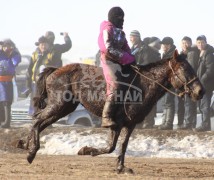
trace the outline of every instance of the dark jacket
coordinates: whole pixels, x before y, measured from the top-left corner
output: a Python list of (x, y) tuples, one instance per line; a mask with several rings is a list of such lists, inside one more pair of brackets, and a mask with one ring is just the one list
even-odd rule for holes
[(171, 48), (170, 48), (168, 52), (164, 53), (163, 52), (162, 59), (168, 59), (173, 57), (173, 54), (176, 48), (175, 44), (174, 46), (173, 44)]
[(69, 36), (65, 36), (64, 39), (65, 43), (63, 44), (54, 44), (50, 49), (52, 50), (50, 50), (53, 54), (53, 59), (52, 59), (54, 63), (53, 64), (54, 67), (61, 67), (62, 65), (62, 60), (61, 58), (62, 54), (70, 50), (72, 46), (72, 44), (71, 40)]
[(206, 49), (204, 53), (200, 58), (199, 56), (199, 60), (197, 74), (201, 82), (205, 89), (205, 90), (210, 91), (214, 90), (214, 85), (213, 81), (214, 77), (214, 57), (213, 52), (214, 54), (214, 48), (211, 46), (207, 44)]
[(144, 43), (144, 41), (142, 41), (137, 45), (132, 47), (131, 50), (132, 54), (135, 56), (136, 62), (139, 65), (147, 65), (147, 64), (159, 61), (161, 59), (160, 54), (158, 51), (156, 51), (151, 47)]
[(143, 60), (142, 65), (147, 65), (147, 64), (156, 62), (160, 60), (161, 60), (161, 56), (159, 52), (155, 50), (151, 47), (149, 46), (145, 46), (144, 53), (142, 56)]
[(190, 47), (186, 53), (185, 53), (181, 51), (180, 55), (181, 54), (182, 54), (186, 55), (186, 59), (194, 70), (196, 74), (197, 72), (198, 67), (199, 55), (200, 53), (197, 47), (191, 47), (191, 49)]

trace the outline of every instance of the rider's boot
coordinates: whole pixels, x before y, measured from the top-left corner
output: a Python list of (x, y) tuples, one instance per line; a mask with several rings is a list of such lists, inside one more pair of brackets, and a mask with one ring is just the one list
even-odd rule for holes
[(104, 106), (102, 116), (102, 120), (101, 127), (109, 128), (110, 127), (115, 127), (117, 125), (113, 119), (113, 118), (115, 115), (118, 105), (115, 103), (113, 98), (107, 98), (107, 99)]

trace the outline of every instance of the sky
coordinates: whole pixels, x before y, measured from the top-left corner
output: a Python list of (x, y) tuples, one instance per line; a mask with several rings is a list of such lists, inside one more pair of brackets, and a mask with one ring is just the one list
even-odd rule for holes
[(214, 0), (178, 0), (116, 0), (59, 0), (38, 0), (34, 1), (24, 0), (1, 0), (1, 19), (0, 40), (7, 38), (11, 38), (15, 43), (22, 54), (27, 54), (31, 55), (36, 48), (35, 43), (41, 35), (44, 35), (46, 31), (50, 30), (54, 32), (56, 37), (55, 43), (64, 43), (63, 38), (60, 34), (60, 32), (68, 32), (71, 38), (73, 46), (71, 50), (63, 55), (63, 58), (68, 59), (69, 62), (79, 62), (83, 59), (89, 57), (94, 57), (98, 49), (97, 39), (98, 37), (100, 24), (103, 20), (107, 20), (107, 15), (110, 8), (114, 6), (119, 6), (125, 11), (124, 28), (128, 42), (131, 46), (129, 39), (129, 35), (132, 30), (138, 30), (141, 34), (142, 39), (149, 36), (156, 36), (161, 39), (166, 36), (172, 37), (178, 49), (180, 49), (180, 42), (184, 35), (190, 36), (194, 43), (198, 35), (204, 34), (207, 38), (209, 44), (214, 45), (213, 26), (213, 14)]

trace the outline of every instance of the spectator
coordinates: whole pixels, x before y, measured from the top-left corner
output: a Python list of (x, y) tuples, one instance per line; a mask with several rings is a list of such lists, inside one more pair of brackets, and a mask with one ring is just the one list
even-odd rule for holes
[[(159, 51), (160, 49), (160, 41), (157, 37), (147, 38), (147, 44), (141, 41), (141, 37), (139, 32), (137, 30), (133, 30), (130, 34), (130, 40), (132, 44), (131, 52), (135, 57), (136, 60), (139, 65), (146, 65), (153, 62), (156, 62), (161, 59)], [(156, 108), (156, 104), (151, 111), (147, 116), (142, 123), (138, 124), (137, 127), (139, 128), (142, 126), (143, 129), (148, 129), (153, 128), (154, 124), (155, 124)]]
[(101, 127), (114, 127), (118, 125), (113, 121), (113, 117), (116, 112), (118, 108), (118, 104), (114, 102), (115, 96), (122, 88), (118, 82), (127, 82), (126, 78), (120, 75), (121, 70), (125, 64), (128, 68), (131, 63), (135, 63), (135, 58), (131, 55), (131, 51), (126, 39), (125, 34), (123, 30), (124, 15), (124, 11), (119, 7), (114, 7), (109, 10), (108, 15), (108, 21), (102, 21), (100, 28), (100, 35), (99, 33), (98, 43), (101, 54), (101, 62), (103, 69), (103, 71), (107, 86), (106, 100), (103, 111), (102, 116), (102, 122)]
[(134, 55), (136, 60), (136, 63), (140, 65), (143, 63), (143, 59), (142, 55), (143, 55), (142, 51), (144, 50), (144, 44), (142, 40), (141, 41), (141, 36), (139, 32), (140, 31), (134, 30), (130, 33), (130, 41), (132, 45), (131, 50), (132, 55)]
[(63, 44), (54, 44), (55, 36), (53, 32), (51, 31), (47, 31), (45, 35), (45, 37), (48, 39), (49, 43), (49, 47), (50, 45), (49, 50), (50, 52), (53, 51), (52, 53), (53, 55), (52, 61), (53, 61), (52, 65), (55, 67), (61, 67), (63, 63), (62, 62), (62, 54), (70, 50), (72, 46), (72, 43), (70, 38), (67, 32), (62, 33), (60, 34), (64, 36), (64, 39), (65, 43)]
[[(164, 97), (164, 105), (163, 116), (162, 123), (158, 128), (162, 130), (171, 130), (173, 129), (173, 125), (175, 110), (175, 104), (174, 95), (168, 92), (167, 92)], [(162, 59), (167, 59), (172, 57), (174, 52), (176, 48), (176, 47), (172, 38), (170, 37), (164, 37), (162, 41), (161, 42), (162, 46), (161, 47), (163, 51)]]
[(210, 113), (210, 108), (212, 93), (214, 89), (214, 83), (212, 82), (214, 77), (214, 57), (213, 52), (214, 54), (214, 48), (208, 44), (207, 45), (207, 40), (205, 36), (203, 35), (197, 37), (196, 42), (197, 47), (199, 50), (200, 51), (198, 67), (197, 73), (198, 77), (202, 84), (205, 89), (205, 93), (203, 97), (199, 102), (199, 109), (202, 115), (202, 121), (201, 125), (197, 128), (196, 127), (195, 131), (209, 131), (211, 130)]
[[(197, 106), (196, 102), (192, 101), (190, 97), (187, 95), (185, 95), (184, 104), (184, 112), (185, 110), (184, 118), (180, 117), (182, 116), (177, 116), (181, 118), (178, 119), (178, 129), (183, 129), (187, 130), (187, 129), (191, 130), (196, 127), (197, 113)], [(186, 59), (190, 64), (196, 73), (197, 72), (199, 55), (199, 49), (198, 51), (197, 47), (192, 47), (192, 40), (190, 37), (186, 36), (184, 36), (181, 42), (182, 51), (179, 53), (186, 55)], [(185, 119), (185, 124), (183, 124), (183, 122)], [(181, 107), (180, 108), (181, 110)]]
[(2, 48), (0, 51), (0, 127), (3, 128), (8, 128), (10, 127), (11, 117), (11, 106), (13, 99), (13, 85), (12, 80), (15, 74), (15, 69), (17, 66), (21, 61), (21, 56), (13, 41), (9, 39), (7, 39), (2, 42), (1, 43)]
[(33, 53), (31, 59), (30, 64), (28, 68), (27, 79), (27, 88), (25, 92), (22, 94), (26, 94), (24, 95), (28, 96), (30, 92), (31, 94), (31, 101), (29, 109), (29, 115), (31, 115), (34, 113), (33, 104), (32, 100), (35, 95), (36, 91), (36, 81), (38, 80), (39, 76), (39, 75), (43, 70), (46, 67), (55, 65), (55, 61), (53, 61), (54, 53), (54, 52), (49, 50), (49, 42), (47, 38), (43, 36), (41, 36), (35, 44), (37, 46), (38, 46), (34, 52)]
[[(156, 37), (151, 37), (149, 40), (148, 45), (145, 51), (145, 55), (142, 57), (144, 57), (143, 64), (144, 65), (151, 63), (157, 62), (157, 61), (161, 60), (161, 56), (159, 52), (160, 48), (161, 48), (160, 39)], [(148, 114), (143, 122), (143, 124), (142, 128), (145, 129), (150, 129), (154, 127), (155, 123), (155, 119), (157, 111), (157, 105), (154, 105), (150, 113)]]

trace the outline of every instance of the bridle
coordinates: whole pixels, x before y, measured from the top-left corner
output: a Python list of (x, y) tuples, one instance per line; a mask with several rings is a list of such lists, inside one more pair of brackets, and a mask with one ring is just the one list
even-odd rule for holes
[(131, 65), (131, 66), (134, 70), (135, 72), (141, 76), (142, 76), (147, 79), (157, 84), (167, 91), (168, 92), (174, 95), (179, 97), (183, 97), (185, 94), (189, 94), (191, 90), (190, 86), (189, 88), (189, 84), (190, 84), (196, 80), (197, 80), (197, 77), (195, 77), (189, 81), (188, 82), (184, 82), (174, 70), (172, 67), (171, 61), (169, 61), (168, 65), (170, 68), (174, 76), (175, 76), (179, 79), (183, 86), (181, 87), (184, 87), (184, 91), (182, 92), (177, 93), (172, 91), (168, 88), (164, 86), (155, 80), (150, 78), (151, 77), (146, 76), (140, 72), (138, 67), (134, 65)]
[(189, 84), (190, 84), (199, 78), (195, 77), (190, 80), (191, 81), (185, 82), (184, 82), (174, 70), (172, 67), (171, 61), (170, 60), (168, 64), (174, 76), (181, 82), (183, 86), (182, 86), (184, 89), (184, 91), (179, 93), (180, 94), (176, 94), (177, 96), (182, 97), (186, 94), (189, 94), (191, 90), (190, 86), (189, 88)]
[[(170, 60), (168, 64), (168, 65), (170, 68), (174, 76), (175, 76), (179, 79), (183, 86), (181, 87), (184, 87), (184, 91), (179, 93), (174, 92), (168, 88), (164, 86), (155, 80), (150, 78), (151, 77), (146, 76), (139, 71), (139, 67), (138, 67), (135, 65), (131, 65), (131, 66), (136, 73), (131, 83), (130, 84), (127, 92), (129, 91), (130, 88), (137, 76), (137, 74), (138, 74), (143, 77), (157, 84), (167, 91), (168, 92), (174, 95), (179, 97), (183, 97), (185, 94), (189, 94), (191, 90), (191, 88), (189, 86), (190, 83), (194, 82), (197, 78), (198, 77), (195, 77), (188, 82), (187, 83), (182, 80), (179, 76), (174, 70), (172, 67), (171, 62)], [(124, 103), (124, 109), (126, 114), (129, 119), (130, 121), (131, 119), (127, 111), (126, 107), (126, 103)], [(127, 97), (127, 93), (126, 93), (125, 100)]]

